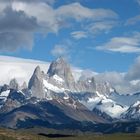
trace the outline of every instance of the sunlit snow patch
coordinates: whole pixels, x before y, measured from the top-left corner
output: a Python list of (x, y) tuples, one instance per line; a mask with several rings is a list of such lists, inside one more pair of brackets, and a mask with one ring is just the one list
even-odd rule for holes
[(63, 88), (57, 88), (59, 87), (52, 85), (50, 82), (49, 84), (47, 80), (43, 80), (44, 87), (47, 89), (55, 92), (58, 93), (64, 92), (66, 90)]

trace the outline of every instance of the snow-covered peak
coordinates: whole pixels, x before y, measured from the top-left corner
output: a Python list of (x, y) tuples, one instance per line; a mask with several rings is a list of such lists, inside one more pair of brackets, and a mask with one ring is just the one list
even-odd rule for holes
[(132, 106), (133, 107), (138, 107), (139, 106), (140, 108), (140, 100), (136, 101)]
[(122, 114), (122, 118), (129, 120), (134, 120), (132, 119), (136, 120), (140, 120), (140, 101), (136, 101), (134, 104), (129, 107), (127, 111)]
[(0, 97), (8, 97), (8, 96), (10, 92), (10, 90), (5, 90), (7, 91), (4, 91), (0, 93)]
[(6, 101), (10, 93), (10, 90), (7, 90), (0, 93), (0, 109), (2, 106)]
[(113, 118), (119, 118), (121, 114), (127, 110), (129, 108), (126, 106), (122, 106), (113, 101), (114, 100), (108, 99), (104, 99), (102, 100), (97, 104), (95, 108), (99, 110), (100, 110), (100, 111), (105, 113)]

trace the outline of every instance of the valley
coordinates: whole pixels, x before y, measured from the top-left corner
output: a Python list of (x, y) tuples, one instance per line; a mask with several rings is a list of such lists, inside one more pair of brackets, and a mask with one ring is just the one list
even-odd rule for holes
[(43, 132), (44, 135), (37, 134), (37, 132), (39, 128), (26, 130), (22, 130), (18, 131), (0, 128), (0, 140), (60, 140), (58, 139), (63, 140), (95, 140), (127, 140), (138, 140), (140, 139), (140, 135), (139, 133), (133, 134), (126, 134), (122, 133), (114, 134), (104, 134), (106, 135), (99, 134), (85, 133), (78, 132), (78, 134), (72, 136), (69, 134), (68, 136), (68, 132), (64, 131), (66, 130), (62, 131), (52, 130), (46, 129), (47, 132), (48, 130), (49, 136), (47, 133), (46, 136)]

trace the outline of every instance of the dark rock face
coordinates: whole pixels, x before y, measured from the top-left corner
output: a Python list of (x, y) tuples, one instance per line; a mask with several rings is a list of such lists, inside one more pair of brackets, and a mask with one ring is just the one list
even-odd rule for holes
[(5, 85), (1, 86), (0, 93), (2, 92), (10, 89), (9, 85), (3, 84)]
[(32, 96), (34, 96), (40, 98), (44, 98), (45, 97), (43, 89), (43, 73), (41, 71), (39, 66), (37, 66), (36, 69), (35, 69), (33, 74), (30, 80), (29, 81), (28, 87), (32, 92)]
[[(51, 127), (57, 127), (55, 126), (61, 127), (61, 125), (67, 126), (68, 127), (72, 127), (73, 124), (73, 129), (77, 123), (88, 122), (95, 123), (100, 122), (104, 122), (104, 118), (103, 120), (102, 118), (97, 116), (91, 112), (82, 105), (79, 104), (81, 103), (77, 103), (77, 109), (74, 108), (70, 106), (66, 102), (62, 101), (62, 100), (58, 102), (57, 100), (47, 101), (43, 100), (45, 101), (40, 101), (36, 103), (32, 103), (30, 102), (24, 105), (18, 107), (8, 112), (5, 112), (4, 117), (3, 116), (1, 117), (0, 115), (0, 124), (6, 127), (15, 128), (23, 128), (29, 126), (29, 124), (34, 126), (34, 125), (38, 126)], [(74, 101), (70, 100), (72, 101), (68, 101), (69, 103)]]
[(107, 121), (111, 122), (116, 120), (112, 118), (104, 112), (102, 112), (96, 108), (95, 107), (92, 111), (96, 114), (100, 116), (106, 120), (109, 120)]
[(19, 92), (14, 89), (12, 89), (9, 94), (5, 102), (0, 109), (0, 113), (6, 113), (11, 111), (16, 108), (17, 108), (26, 103), (26, 100), (24, 95), (22, 94), (24, 93)]

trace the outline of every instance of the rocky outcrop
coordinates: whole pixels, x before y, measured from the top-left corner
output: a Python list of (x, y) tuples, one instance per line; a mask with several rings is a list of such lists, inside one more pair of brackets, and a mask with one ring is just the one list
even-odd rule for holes
[(122, 118), (128, 120), (140, 120), (140, 100), (136, 101), (133, 105), (130, 106), (126, 112), (122, 114)]
[(39, 66), (38, 65), (35, 69), (33, 74), (30, 80), (29, 81), (28, 87), (30, 91), (31, 89), (32, 95), (33, 96), (39, 98), (44, 98), (45, 96), (45, 94), (43, 88), (43, 73), (41, 71)]
[(79, 91), (83, 92), (87, 92), (94, 93), (96, 92), (96, 83), (94, 77), (90, 77), (92, 78), (88, 78), (83, 80), (79, 80), (77, 85), (79, 90)]
[(57, 76), (61, 78), (62, 78), (63, 82), (64, 81), (62, 86), (66, 88), (72, 90), (70, 91), (75, 91), (76, 89), (76, 84), (73, 76), (72, 73), (70, 66), (62, 57), (59, 57), (57, 60), (52, 62), (48, 70), (47, 74), (51, 80), (53, 78), (51, 77)]
[(12, 89), (18, 90), (19, 89), (19, 85), (16, 79), (15, 78), (11, 80), (9, 84), (9, 88)]

